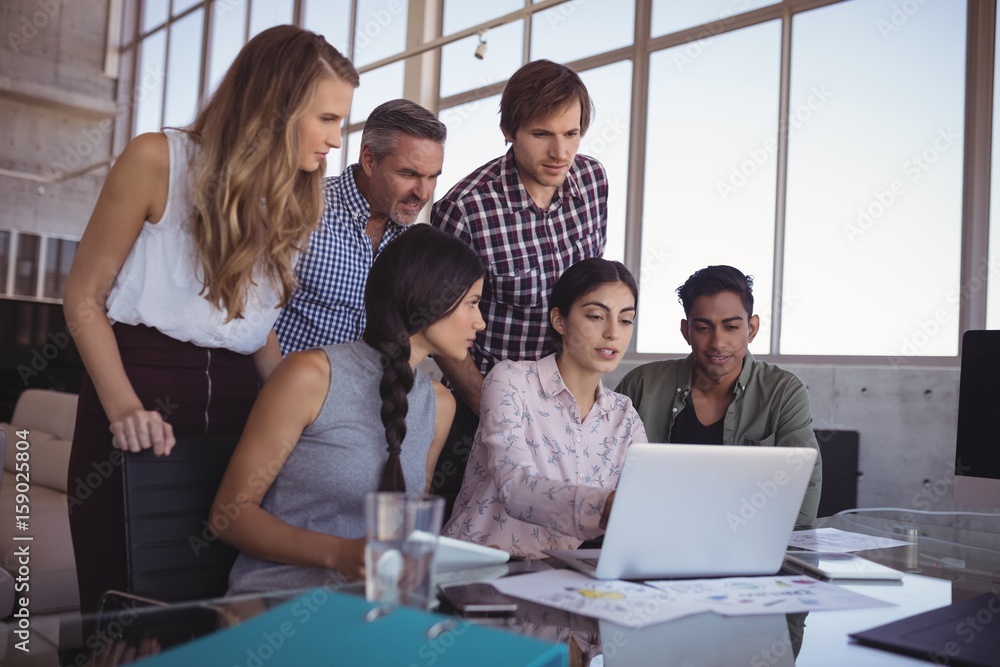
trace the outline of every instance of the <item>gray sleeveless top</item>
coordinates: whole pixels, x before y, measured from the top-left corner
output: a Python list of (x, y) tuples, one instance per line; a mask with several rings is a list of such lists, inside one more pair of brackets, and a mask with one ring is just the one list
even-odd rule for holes
[[(288, 524), (353, 540), (364, 536), (363, 500), (366, 493), (376, 490), (383, 466), (388, 457), (384, 428), (380, 417), (381, 399), (379, 392), (382, 370), (380, 353), (362, 341), (323, 347), (331, 366), (331, 382), (322, 410), (315, 421), (306, 428), (262, 502), (262, 508)], [(408, 395), (407, 431), (402, 446), (401, 460), (408, 494), (422, 494), (425, 486), (427, 455), (433, 440), (436, 404), (432, 380), (415, 368), (415, 383)], [(262, 560), (241, 552), (231, 570), (229, 594), (236, 594), (318, 586), (345, 581), (339, 572), (317, 568), (305, 568)]]

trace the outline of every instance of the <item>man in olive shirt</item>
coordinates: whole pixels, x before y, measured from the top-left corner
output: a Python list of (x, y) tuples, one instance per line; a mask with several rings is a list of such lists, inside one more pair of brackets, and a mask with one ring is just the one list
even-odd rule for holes
[[(693, 350), (686, 358), (649, 363), (632, 370), (623, 379), (615, 391), (630, 397), (644, 423), (650, 442), (801, 447), (819, 448), (813, 429), (809, 399), (805, 386), (795, 375), (774, 365), (755, 360), (747, 348), (759, 329), (759, 317), (753, 314), (752, 278), (730, 266), (711, 266), (694, 273), (677, 291), (685, 312), (680, 331)], [(796, 528), (810, 528), (817, 515), (822, 481), (822, 465), (818, 455), (796, 523)]]

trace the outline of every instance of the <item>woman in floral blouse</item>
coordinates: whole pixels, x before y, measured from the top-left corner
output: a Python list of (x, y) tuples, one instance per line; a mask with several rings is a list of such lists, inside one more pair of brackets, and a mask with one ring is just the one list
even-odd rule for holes
[(545, 549), (571, 549), (603, 533), (628, 445), (646, 441), (645, 429), (629, 398), (603, 387), (601, 376), (616, 369), (633, 335), (637, 298), (636, 280), (623, 264), (593, 257), (573, 265), (556, 282), (550, 300), (550, 324), (561, 340), (558, 353), (534, 362), (500, 361), (484, 379), (480, 423), (454, 512), (442, 534), (481, 544), (497, 546), (520, 558), (541, 558)]

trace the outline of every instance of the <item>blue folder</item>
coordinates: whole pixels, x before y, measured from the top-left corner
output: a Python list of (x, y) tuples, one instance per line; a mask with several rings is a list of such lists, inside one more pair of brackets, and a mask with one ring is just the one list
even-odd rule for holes
[(465, 620), (404, 607), (387, 610), (360, 597), (319, 588), (233, 627), (219, 631), (162, 653), (142, 662), (147, 667), (207, 665), (265, 667), (313, 665), (431, 666), (562, 667), (568, 665), (568, 647), (493, 628), (475, 625)]

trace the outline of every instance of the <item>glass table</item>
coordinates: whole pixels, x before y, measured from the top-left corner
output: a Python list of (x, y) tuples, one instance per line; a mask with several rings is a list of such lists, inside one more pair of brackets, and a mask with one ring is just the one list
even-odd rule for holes
[[(894, 605), (872, 609), (726, 618), (706, 612), (636, 630), (523, 601), (514, 615), (473, 618), (472, 622), (570, 645), (570, 664), (598, 666), (685, 665), (760, 666), (927, 665), (923, 661), (857, 645), (847, 635), (992, 591), (1000, 595), (1000, 521), (995, 517), (925, 515), (904, 511), (864, 512), (860, 514), (844, 514), (820, 520), (820, 526), (911, 541), (912, 545), (859, 552), (864, 556), (905, 572), (901, 583), (862, 582), (839, 585)], [(84, 665), (105, 666), (129, 663), (238, 624), (303, 594), (301, 590), (170, 605), (125, 595), (108, 595), (101, 615), (82, 619), (76, 612), (31, 618), (30, 653), (17, 649), (17, 625), (9, 622), (0, 629), (0, 664), (15, 666)], [(514, 564), (447, 573), (439, 578), (446, 582), (486, 580), (541, 566)], [(269, 660), (242, 662), (249, 667), (271, 667), (282, 663), (277, 656)], [(411, 665), (433, 665), (433, 656), (414, 654)], [(363, 585), (349, 585), (336, 590), (363, 596)], [(373, 648), (369, 665), (380, 665), (377, 648)], [(334, 651), (329, 664), (336, 664)]]

